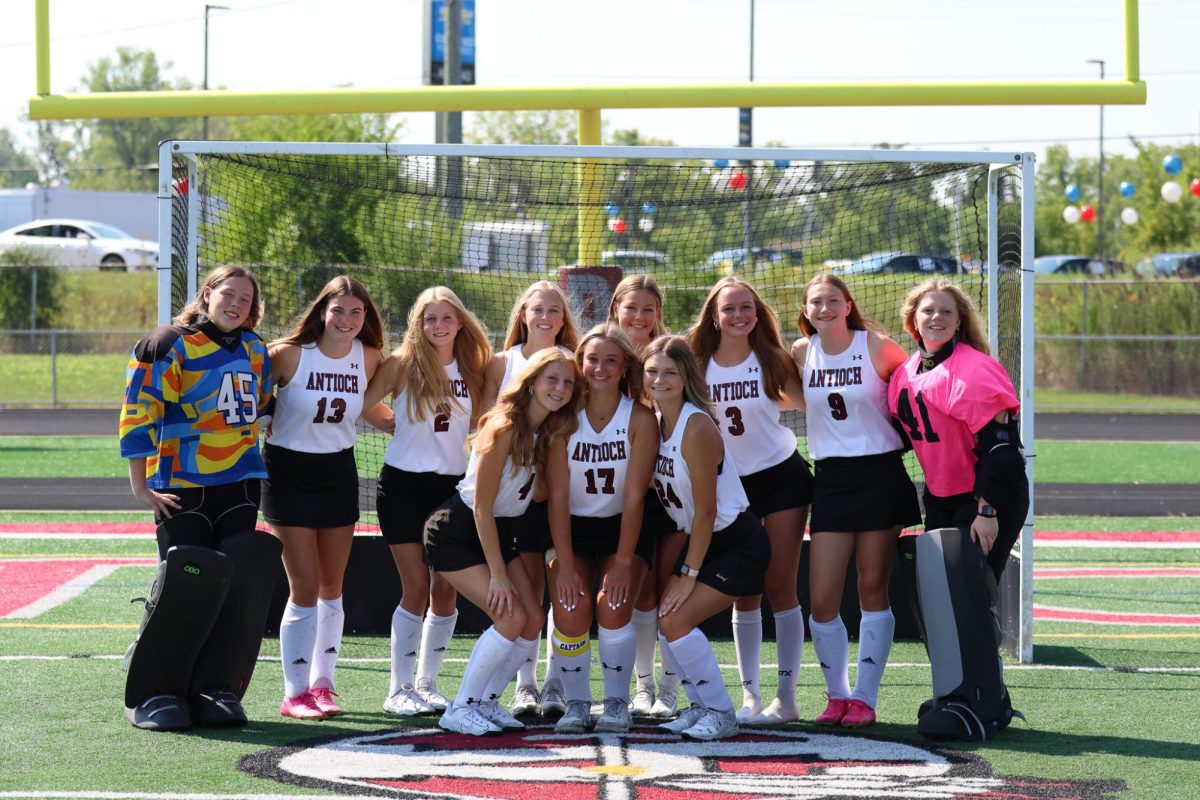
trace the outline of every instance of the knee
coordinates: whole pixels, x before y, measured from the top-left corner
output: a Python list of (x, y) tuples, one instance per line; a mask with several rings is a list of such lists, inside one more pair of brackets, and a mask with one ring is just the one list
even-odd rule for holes
[(773, 612), (785, 611), (798, 606), (798, 598), (795, 579), (782, 585), (775, 583), (768, 583), (766, 587), (766, 596)]
[(860, 574), (858, 582), (858, 590), (861, 607), (868, 610), (881, 610), (889, 606), (889, 583), (886, 576), (865, 576)]
[(673, 642), (686, 635), (691, 631), (694, 626), (677, 614), (669, 614), (659, 618), (659, 630), (662, 636), (669, 642)]

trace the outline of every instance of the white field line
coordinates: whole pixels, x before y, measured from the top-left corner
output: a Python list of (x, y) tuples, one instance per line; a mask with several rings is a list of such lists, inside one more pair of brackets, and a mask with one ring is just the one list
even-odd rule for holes
[[(1018, 664), (1004, 663), (1004, 671), (1068, 671), (1142, 673), (1164, 673), (1177, 672), (1200, 673), (1200, 666), (1160, 667), (1111, 667), (1088, 665)], [(102, 654), (82, 656), (76, 655), (58, 655), (54, 656), (36, 655), (0, 655), (0, 662), (59, 661), (70, 661), (91, 660), (110, 661), (123, 660), (123, 655)], [(369, 664), (390, 664), (390, 658), (380, 657), (339, 657), (338, 663)], [(906, 668), (929, 669), (929, 662), (888, 662), (888, 668)], [(258, 662), (263, 663), (279, 663), (281, 658), (273, 656), (260, 656)], [(467, 658), (449, 657), (444, 659), (444, 663), (467, 664)], [(721, 670), (729, 672), (738, 672), (737, 664), (719, 664)], [(765, 662), (760, 665), (765, 669), (777, 669), (779, 664)], [(817, 669), (818, 665), (811, 663), (802, 663), (801, 669)], [(5, 796), (0, 792), (0, 799)]]
[(11, 612), (4, 616), (5, 619), (32, 619), (77, 597), (93, 585), (123, 566), (119, 564), (95, 565), (67, 583), (61, 585), (32, 603)]

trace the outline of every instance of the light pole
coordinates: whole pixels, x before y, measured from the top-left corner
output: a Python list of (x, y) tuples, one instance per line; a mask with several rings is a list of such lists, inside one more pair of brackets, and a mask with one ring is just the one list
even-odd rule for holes
[[(212, 10), (231, 10), (228, 6), (212, 4), (205, 4), (204, 9), (204, 42), (202, 90), (207, 91), (208, 87), (209, 43), (209, 15)], [(204, 115), (202, 123), (202, 139), (208, 140), (208, 117)]]
[[(1099, 145), (1098, 182), (1096, 206), (1097, 238), (1097, 257), (1104, 273), (1108, 271), (1104, 253), (1103, 202), (1104, 145), (1104, 107), (1102, 103), (1099, 107)], [(1103, 82), (1105, 75), (1105, 60), (1091, 59), (1086, 63), (1099, 65), (1100, 78)]]

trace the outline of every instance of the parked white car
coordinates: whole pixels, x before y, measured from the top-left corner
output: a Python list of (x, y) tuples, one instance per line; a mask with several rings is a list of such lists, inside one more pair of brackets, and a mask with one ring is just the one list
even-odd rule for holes
[(140, 239), (110, 225), (93, 221), (73, 219), (42, 219), (16, 226), (0, 233), (0, 251), (20, 247), (43, 255), (50, 265), (79, 268), (124, 269), (145, 269), (156, 268), (158, 264), (158, 244)]

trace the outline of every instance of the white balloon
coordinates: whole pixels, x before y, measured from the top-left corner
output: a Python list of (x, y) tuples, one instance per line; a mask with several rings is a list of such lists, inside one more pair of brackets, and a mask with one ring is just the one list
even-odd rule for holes
[(1163, 199), (1169, 203), (1176, 203), (1182, 198), (1183, 192), (1182, 188), (1177, 182), (1171, 181), (1166, 181), (1161, 188), (1161, 194)]
[(1079, 208), (1073, 205), (1069, 205), (1064, 208), (1062, 214), (1064, 221), (1069, 224), (1075, 224), (1079, 222), (1081, 218), (1081, 214)]
[(1136, 210), (1131, 207), (1126, 207), (1121, 211), (1120, 216), (1122, 222), (1126, 225), (1135, 225), (1139, 220), (1139, 216)]

